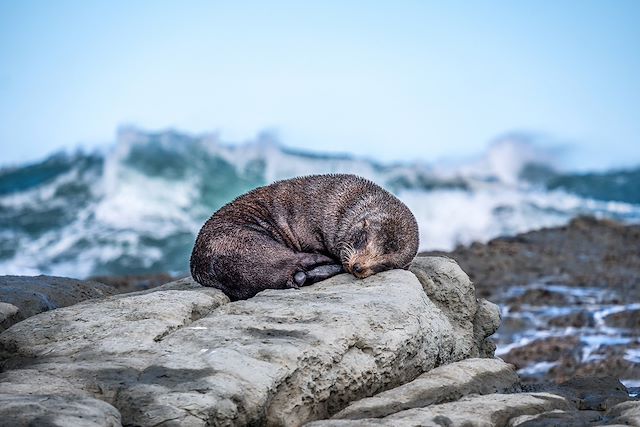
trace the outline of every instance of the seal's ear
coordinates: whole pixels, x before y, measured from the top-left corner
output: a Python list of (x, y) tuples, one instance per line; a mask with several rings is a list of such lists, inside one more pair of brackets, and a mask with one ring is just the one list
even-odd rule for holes
[(369, 224), (369, 222), (365, 217), (362, 221), (362, 228), (364, 229), (368, 228)]

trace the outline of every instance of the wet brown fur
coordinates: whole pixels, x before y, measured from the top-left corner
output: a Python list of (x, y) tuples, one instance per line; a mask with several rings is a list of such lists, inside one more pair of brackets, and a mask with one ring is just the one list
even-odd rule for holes
[[(301, 177), (277, 182), (242, 195), (213, 214), (200, 230), (191, 257), (191, 273), (194, 279), (203, 285), (219, 288), (233, 300), (246, 299), (265, 289), (277, 289), (297, 287), (294, 277), (298, 272), (306, 272), (308, 279), (305, 284), (329, 277), (345, 270), (362, 279), (381, 271), (397, 268), (407, 268), (418, 251), (418, 227), (412, 212), (393, 195), (370, 181), (354, 175), (332, 174)], [(329, 274), (317, 275), (320, 265), (333, 271)]]

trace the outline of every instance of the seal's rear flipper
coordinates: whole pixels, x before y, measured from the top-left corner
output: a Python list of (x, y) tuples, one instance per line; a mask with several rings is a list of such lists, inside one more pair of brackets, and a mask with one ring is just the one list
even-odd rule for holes
[(339, 264), (329, 264), (327, 265), (322, 265), (314, 268), (306, 273), (306, 280), (305, 284), (307, 285), (321, 281), (327, 279), (336, 275), (344, 272), (343, 266)]

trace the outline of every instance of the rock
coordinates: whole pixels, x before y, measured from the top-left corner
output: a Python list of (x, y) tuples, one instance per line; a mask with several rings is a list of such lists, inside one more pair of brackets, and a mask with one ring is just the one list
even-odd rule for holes
[(605, 287), (616, 291), (628, 301), (640, 301), (640, 225), (624, 225), (608, 220), (599, 220), (591, 217), (577, 217), (565, 226), (541, 229), (505, 238), (496, 238), (485, 244), (475, 243), (469, 246), (460, 246), (450, 253), (434, 251), (424, 255), (445, 255), (454, 258), (475, 283), (479, 295), (503, 304), (504, 290), (516, 285), (525, 285), (538, 282), (543, 278), (552, 277), (554, 283), (582, 288)]
[(571, 327), (575, 328), (594, 327), (595, 325), (595, 321), (588, 311), (580, 310), (564, 315), (556, 316), (550, 319), (548, 323), (550, 327), (563, 327), (561, 328)]
[[(449, 256), (456, 260), (475, 283), (477, 295), (501, 304), (505, 318), (496, 336), (499, 351), (522, 343), (524, 338), (543, 340), (552, 336), (564, 337), (557, 340), (561, 355), (552, 357), (545, 351), (543, 343), (534, 344), (526, 349), (528, 354), (517, 351), (507, 360), (526, 370), (519, 373), (525, 381), (551, 380), (559, 382), (578, 374), (612, 375), (631, 381), (640, 381), (640, 369), (636, 359), (640, 325), (640, 311), (637, 304), (640, 298), (640, 225), (625, 225), (606, 220), (581, 217), (573, 220), (565, 226), (541, 229), (509, 237), (501, 237), (486, 243), (476, 243), (466, 246), (461, 245), (451, 252), (432, 252), (428, 253)], [(626, 346), (629, 352), (618, 357), (605, 356), (605, 360), (595, 360), (611, 346)], [(599, 341), (604, 335), (613, 339)], [(570, 345), (559, 343), (565, 338)]]
[(610, 327), (631, 329), (636, 330), (640, 329), (640, 309), (632, 309), (618, 312), (609, 315), (604, 318), (606, 324)]
[(4, 330), (9, 326), (13, 324), (18, 322), (17, 316), (19, 312), (19, 308), (12, 304), (7, 303), (3, 302), (0, 302), (0, 331)]
[(569, 411), (561, 410), (555, 410), (535, 415), (524, 415), (511, 419), (509, 425), (512, 427), (589, 427), (600, 423), (603, 419), (603, 413), (598, 411), (579, 411), (573, 410)]
[(615, 377), (598, 377), (591, 376), (587, 377), (574, 377), (558, 385), (558, 394), (561, 394), (573, 402), (578, 409), (583, 410), (595, 410), (600, 411), (608, 409), (621, 402), (629, 400), (628, 392), (625, 386)]
[(640, 364), (634, 361), (628, 359), (622, 354), (615, 354), (620, 351), (620, 347), (604, 347), (604, 349), (599, 349), (593, 354), (604, 357), (600, 360), (596, 360), (585, 362), (580, 361), (575, 355), (561, 357), (556, 366), (552, 367), (549, 371), (549, 376), (553, 377), (555, 381), (560, 382), (575, 376), (611, 376), (615, 378), (634, 379), (640, 378)]
[(520, 305), (543, 306), (549, 305), (556, 306), (565, 306), (571, 302), (567, 296), (561, 293), (547, 289), (535, 288), (537, 289), (527, 289), (522, 294), (509, 298), (505, 301), (508, 305), (512, 305), (516, 310)]
[(495, 333), (500, 326), (501, 319), (499, 306), (484, 299), (477, 299), (478, 307), (474, 321), (474, 335), (475, 345), (478, 349), (478, 353), (473, 355), (479, 357), (490, 358), (494, 357), (496, 349), (496, 345), (489, 337)]
[(94, 276), (89, 279), (114, 287), (118, 293), (128, 293), (150, 289), (170, 282), (175, 280), (174, 277), (166, 273), (148, 273), (150, 274), (115, 276)]
[(455, 400), (470, 394), (489, 394), (499, 392), (511, 392), (518, 389), (518, 378), (512, 365), (507, 364), (499, 359), (480, 359), (476, 358), (456, 362), (436, 368), (419, 376), (414, 380), (398, 387), (355, 402), (332, 417), (336, 419), (380, 418), (404, 410)]
[(563, 356), (578, 353), (581, 347), (581, 343), (579, 337), (575, 336), (569, 336), (565, 337), (552, 337), (533, 341), (525, 345), (513, 348), (507, 353), (499, 356), (507, 362), (515, 365), (518, 369), (522, 369), (534, 363), (542, 361), (556, 361)]
[(49, 276), (37, 276), (33, 277), (19, 276), (0, 276), (0, 326), (0, 332), (18, 322), (41, 312), (71, 305), (88, 299), (99, 298), (115, 294), (116, 290), (107, 285), (97, 282)]
[(417, 276), (430, 300), (449, 318), (453, 320), (453, 326), (458, 337), (462, 338), (460, 342), (465, 343), (465, 347), (458, 350), (473, 357), (483, 356), (492, 358), (496, 347), (485, 340), (497, 330), (500, 325), (500, 316), (499, 309), (496, 305), (484, 300), (477, 301), (475, 295), (475, 289), (468, 276), (458, 265), (454, 260), (446, 257), (416, 257), (409, 270)]
[(619, 404), (610, 409), (607, 413), (608, 421), (611, 424), (618, 424), (636, 426), (640, 426), (640, 401), (628, 401)]
[(0, 426), (37, 426), (66, 427), (70, 426), (79, 427), (118, 427), (122, 425), (119, 412), (114, 407), (103, 401), (87, 397), (74, 397), (28, 394), (18, 394), (12, 395), (0, 394)]
[(602, 411), (610, 409), (619, 403), (629, 400), (628, 390), (617, 378), (609, 376), (603, 376), (599, 377), (595, 376), (584, 377), (576, 376), (560, 384), (548, 383), (531, 384), (523, 386), (526, 391), (535, 392), (545, 392), (552, 393), (563, 396), (574, 405), (576, 409), (583, 411)]
[[(496, 328), (498, 316), (491, 304), (476, 302), (472, 284), (455, 263), (444, 258), (417, 259), (411, 270), (422, 279), (405, 270), (388, 271), (360, 280), (344, 274), (299, 290), (267, 290), (250, 299), (232, 303), (217, 289), (203, 288), (188, 278), (149, 290), (86, 302), (33, 316), (0, 334), (0, 352), (5, 359), (0, 379), (0, 393), (15, 393), (99, 398), (119, 409), (124, 425), (294, 425), (331, 416), (352, 401), (404, 384), (434, 367), (482, 353), (478, 347)], [(490, 318), (489, 326), (473, 323)]]
[(494, 394), (464, 397), (461, 400), (402, 411), (383, 418), (372, 418), (353, 420), (327, 420), (312, 422), (305, 426), (309, 427), (376, 426), (410, 427), (417, 426), (433, 427), (448, 426), (482, 427), (489, 426), (506, 426), (510, 420), (523, 415), (534, 415), (557, 409), (564, 410), (572, 410), (571, 406), (563, 397), (546, 393), (517, 393), (515, 394)]

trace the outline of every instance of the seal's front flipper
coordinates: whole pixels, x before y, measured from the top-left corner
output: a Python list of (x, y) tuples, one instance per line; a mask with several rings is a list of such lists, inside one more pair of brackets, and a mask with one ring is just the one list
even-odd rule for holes
[(303, 270), (308, 271), (318, 266), (331, 264), (335, 264), (337, 262), (335, 260), (325, 255), (317, 253), (306, 253), (302, 252), (297, 254), (298, 260), (298, 264)]
[(306, 280), (305, 284), (309, 285), (329, 278), (344, 272), (343, 266), (339, 264), (329, 264), (327, 265), (322, 265), (314, 268), (306, 273)]

